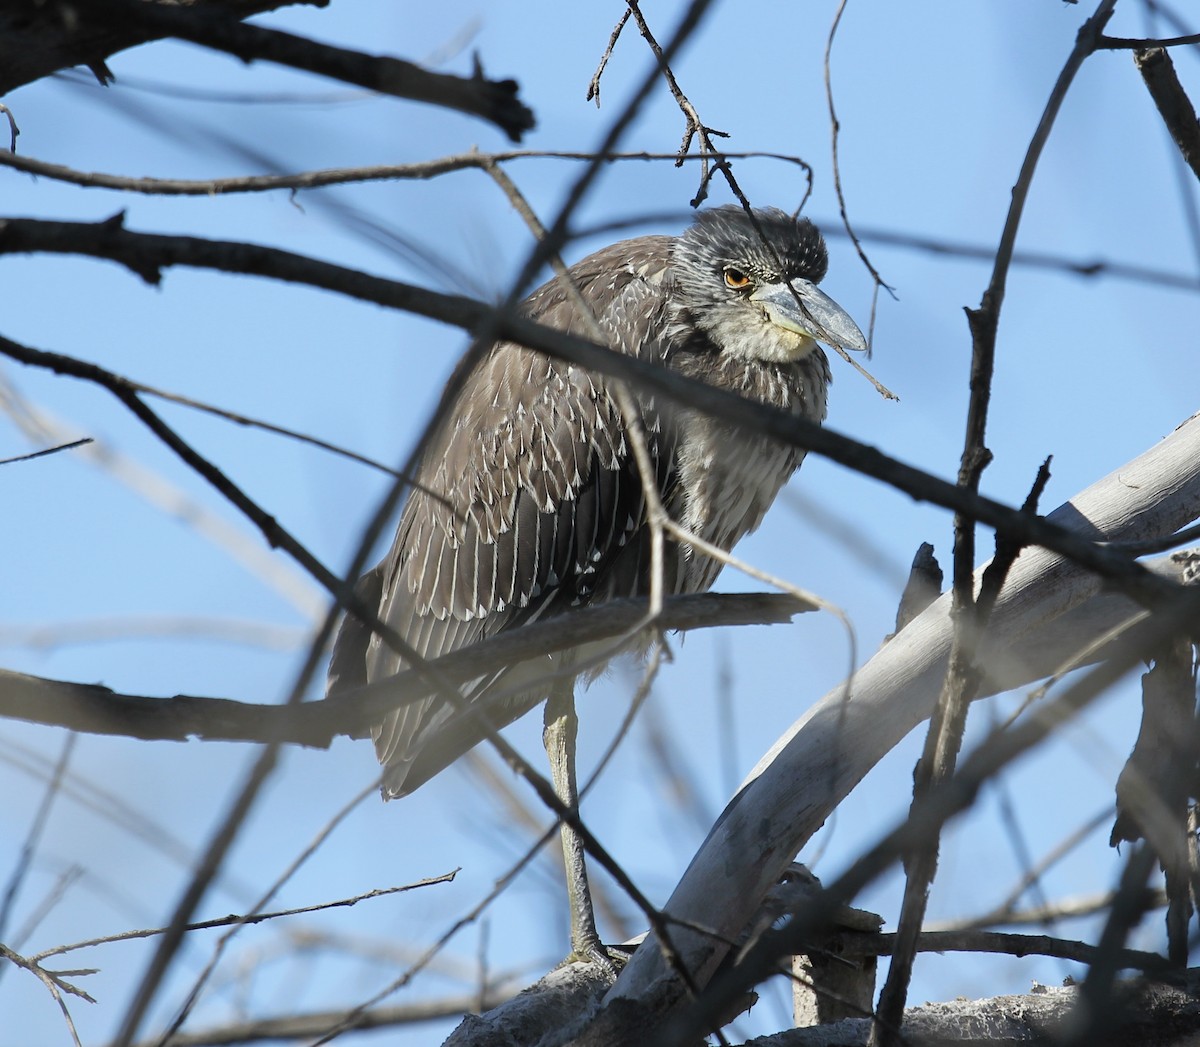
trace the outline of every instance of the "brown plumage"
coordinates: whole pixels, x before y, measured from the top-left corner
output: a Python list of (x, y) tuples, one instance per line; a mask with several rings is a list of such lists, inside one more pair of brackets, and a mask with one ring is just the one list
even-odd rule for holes
[[(617, 406), (603, 377), (508, 342), (499, 342), (474, 366), (445, 421), (431, 438), (388, 556), (359, 582), (359, 594), (423, 657), (433, 659), (499, 632), (585, 604), (649, 592), (649, 547), (642, 485)], [(737, 207), (704, 212), (682, 237), (648, 236), (612, 245), (575, 264), (569, 272), (612, 347), (818, 422), (825, 417), (829, 366), (813, 337), (858, 349), (866, 345), (852, 321), (813, 286), (825, 273), (825, 247), (814, 226), (772, 209), (756, 211), (757, 231)], [(647, 396), (638, 396), (656, 487), (672, 519), (725, 550), (754, 528), (803, 456), (793, 448)], [(393, 713), (374, 733), (387, 798), (409, 793), (484, 737), (478, 724), (434, 698)], [(330, 676), (330, 693), (394, 674), (404, 667), (401, 658), (351, 618), (338, 635)], [(706, 590), (721, 569), (713, 559), (667, 541), (663, 590), (668, 594)], [(524, 312), (539, 322), (586, 337), (589, 332), (563, 285), (553, 279), (528, 298)], [(531, 687), (488, 713), (495, 724), (507, 724), (546, 697), (546, 688)], [(492, 688), (522, 685), (511, 670), (464, 687), (464, 698), (479, 702)]]

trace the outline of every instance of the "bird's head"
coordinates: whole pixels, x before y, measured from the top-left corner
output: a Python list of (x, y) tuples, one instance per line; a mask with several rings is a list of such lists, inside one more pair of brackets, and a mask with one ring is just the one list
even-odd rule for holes
[(726, 355), (766, 361), (791, 362), (810, 354), (819, 342), (854, 350), (867, 349), (866, 339), (850, 316), (816, 286), (825, 274), (829, 258), (822, 235), (808, 219), (797, 219), (774, 207), (754, 210), (757, 229), (740, 205), (728, 205), (698, 213), (693, 225), (672, 246), (672, 268), (678, 308)]

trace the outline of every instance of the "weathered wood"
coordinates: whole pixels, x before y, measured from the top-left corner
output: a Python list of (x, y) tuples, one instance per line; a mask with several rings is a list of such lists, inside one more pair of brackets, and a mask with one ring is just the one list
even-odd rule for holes
[[(1035, 985), (1029, 994), (932, 1004), (906, 1009), (902, 1030), (906, 1043), (916, 1047), (948, 1047), (952, 1044), (985, 1047), (1014, 1047), (1018, 1045), (1055, 1044), (1054, 1031), (1069, 1025), (1075, 1015), (1076, 988)], [(1200, 999), (1196, 998), (1193, 971), (1188, 990), (1146, 981), (1129, 982), (1118, 987), (1129, 991), (1121, 1020), (1114, 1022), (1107, 1036), (1097, 1041), (1091, 1047), (1192, 1047), (1200, 1034)], [(754, 1040), (744, 1047), (864, 1047), (870, 1035), (871, 1019), (849, 1019), (830, 1025), (788, 1031)]]
[[(762, 759), (711, 831), (665, 908), (669, 915), (687, 924), (713, 928), (717, 937), (674, 926), (672, 943), (700, 984), (706, 984), (728, 951), (721, 941), (736, 936), (780, 872), (862, 777), (931, 711), (952, 639), (948, 596), (928, 608), (854, 675), (849, 692), (838, 686), (808, 711)], [(1168, 535), (1200, 516), (1200, 418), (1193, 417), (1151, 450), (1102, 479), (1051, 514), (1050, 519), (1094, 539), (1132, 542)], [(1057, 555), (1032, 547), (1018, 557), (994, 612), (985, 651), (990, 676), (1008, 686), (1040, 677), (1047, 670), (1041, 653), (1049, 627), (1102, 591), (1101, 579)], [(683, 999), (683, 992), (651, 939), (636, 954), (608, 998), (627, 1002), (655, 1000), (654, 1008), (669, 1010)]]

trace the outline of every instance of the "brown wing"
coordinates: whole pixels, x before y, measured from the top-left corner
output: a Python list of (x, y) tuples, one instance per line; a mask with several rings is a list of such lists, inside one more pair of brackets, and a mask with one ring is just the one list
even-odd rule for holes
[[(498, 343), (468, 377), (452, 411), (431, 440), (388, 558), (362, 580), (366, 596), (379, 585), (381, 614), (424, 658), (436, 658), (500, 631), (593, 600), (632, 595), (644, 588), (647, 568), (641, 541), (645, 511), (640, 479), (627, 447), (617, 407), (600, 377), (510, 343)], [(663, 279), (668, 261), (669, 238), (649, 237), (610, 247), (574, 266), (571, 274), (614, 346), (632, 355), (657, 356), (664, 319)], [(375, 732), (378, 757), (388, 767), (384, 795), (402, 795), (418, 786), (484, 737), (472, 718), (457, 717), (448, 704), (432, 699), (408, 706), (389, 717)], [(357, 623), (347, 622), (339, 635), (333, 662), (348, 683), (359, 664), (366, 680), (382, 679), (402, 669), (403, 660)], [(553, 280), (528, 299), (527, 314), (547, 324), (582, 335), (587, 332), (571, 299)], [(661, 490), (671, 485), (671, 439), (647, 404), (646, 423)], [(508, 723), (544, 696), (533, 692), (490, 714), (495, 722)], [(493, 677), (464, 688), (464, 697), (475, 700), (496, 681)]]

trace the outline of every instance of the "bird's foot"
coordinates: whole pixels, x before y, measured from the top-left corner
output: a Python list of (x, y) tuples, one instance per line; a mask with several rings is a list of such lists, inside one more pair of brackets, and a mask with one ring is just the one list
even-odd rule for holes
[(594, 964), (614, 982), (628, 961), (631, 953), (617, 948), (608, 948), (597, 938), (574, 942), (572, 952), (557, 966), (562, 967), (576, 963)]

